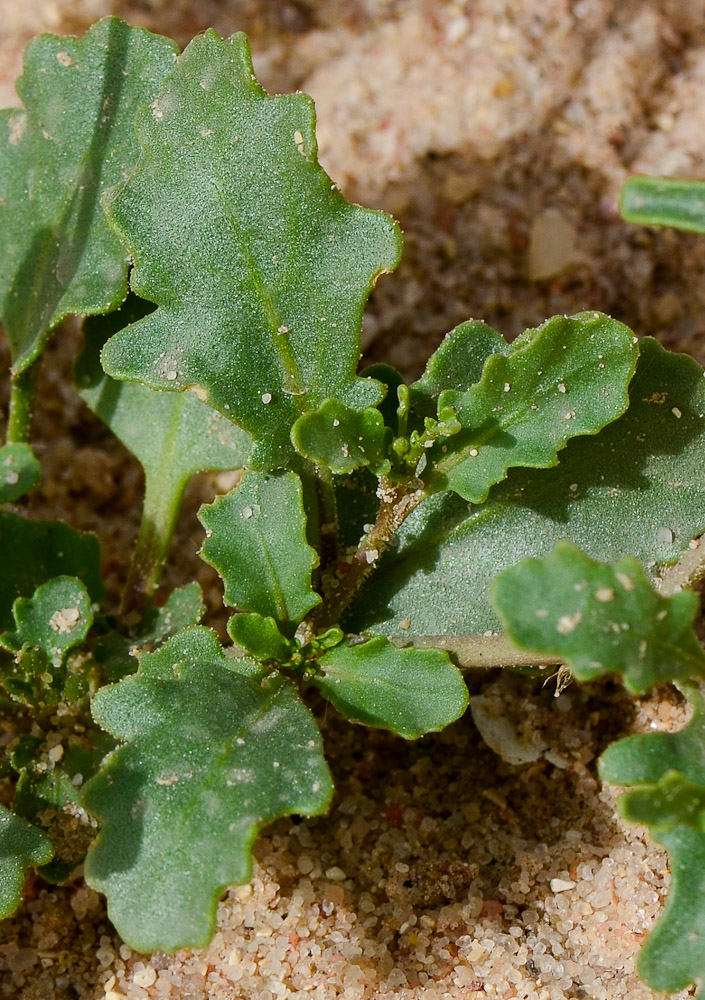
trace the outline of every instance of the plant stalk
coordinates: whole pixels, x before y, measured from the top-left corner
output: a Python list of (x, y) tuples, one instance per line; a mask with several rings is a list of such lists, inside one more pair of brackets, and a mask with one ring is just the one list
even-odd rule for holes
[(25, 443), (29, 442), (40, 365), (37, 359), (30, 366), (11, 378), (10, 401), (6, 439), (7, 443)]
[(670, 596), (681, 590), (692, 588), (705, 577), (705, 536), (692, 540), (689, 547), (675, 564), (667, 567), (663, 570), (660, 578), (655, 581), (654, 585), (661, 595)]
[(137, 611), (141, 612), (150, 600), (158, 585), (173, 533), (183, 493), (183, 485), (176, 495), (176, 502), (169, 503), (164, 501), (175, 497), (170, 490), (164, 489), (158, 477), (146, 479), (142, 518), (121, 602), (121, 614)]
[(506, 667), (545, 667), (562, 665), (565, 661), (565, 657), (535, 653), (518, 649), (501, 633), (453, 636), (444, 635), (434, 636), (405, 636), (401, 634), (390, 637), (394, 644), (401, 647), (432, 648), (444, 650), (452, 654), (458, 666), (467, 669)]

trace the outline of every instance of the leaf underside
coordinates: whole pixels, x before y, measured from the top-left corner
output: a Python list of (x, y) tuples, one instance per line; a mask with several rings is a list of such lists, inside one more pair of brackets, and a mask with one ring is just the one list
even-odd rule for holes
[(641, 977), (655, 990), (674, 993), (695, 982), (701, 994), (705, 979), (705, 824), (702, 819), (705, 800), (705, 704), (701, 689), (693, 684), (681, 685), (692, 706), (693, 716), (687, 726), (679, 732), (637, 734), (618, 741), (606, 750), (599, 763), (600, 777), (615, 784), (635, 787), (623, 795), (618, 806), (626, 819), (649, 825), (651, 837), (668, 850), (672, 880), (665, 908), (639, 955), (637, 968)]
[(142, 656), (139, 673), (99, 692), (92, 705), (98, 724), (126, 743), (108, 757), (99, 774), (84, 787), (83, 804), (101, 820), (102, 829), (86, 860), (86, 881), (108, 897), (109, 915), (124, 940), (142, 952), (204, 946), (214, 932), (216, 903), (225, 886), (248, 881), (251, 875), (251, 847), (260, 826), (287, 813), (316, 814), (326, 810), (333, 790), (314, 717), (298, 698), (294, 686), (281, 675), (266, 676), (253, 661), (226, 659), (214, 634), (201, 627), (193, 627), (168, 642), (158, 652)]
[(386, 554), (347, 619), (349, 631), (405, 635), (472, 634), (500, 628), (500, 622), (488, 600), (490, 582), (499, 572), (527, 556), (544, 557), (559, 539), (571, 540), (592, 558), (607, 562), (629, 555), (637, 557), (653, 580), (660, 566), (673, 563), (705, 529), (705, 481), (702, 474), (702, 456), (705, 443), (705, 381), (701, 367), (690, 357), (668, 353), (651, 339), (640, 340), (640, 358), (630, 386), (630, 410), (594, 437), (574, 439), (561, 453), (559, 466), (545, 470), (512, 470), (506, 481), (494, 487), (487, 502), (478, 508), (448, 492), (425, 500), (410, 516), (400, 530), (398, 548)]
[(105, 369), (115, 377), (142, 381), (155, 388), (178, 390), (195, 385), (208, 403), (251, 433), (257, 442), (248, 463), (261, 469), (286, 464), (293, 453), (289, 430), (298, 416), (333, 397), (358, 410), (381, 400), (380, 384), (356, 377), (362, 308), (378, 274), (395, 268), (400, 252), (400, 231), (388, 216), (348, 204), (316, 162), (313, 103), (304, 95), (270, 97), (255, 80), (246, 36), (239, 34), (226, 41), (211, 30), (191, 41), (156, 101), (137, 117), (142, 156), (136, 171), (107, 207), (112, 222), (134, 256), (133, 290), (159, 306), (154, 313), (116, 335), (103, 349)]
[(124, 178), (136, 160), (138, 147), (133, 125), (136, 108), (152, 99), (161, 81), (172, 70), (176, 46), (169, 40), (111, 17), (100, 20), (82, 39), (41, 34), (27, 45), (23, 74), (17, 82), (17, 91), (26, 109), (0, 111), (0, 227), (3, 232), (3, 255), (0, 261), (0, 314), (10, 342), (15, 372), (24, 371), (40, 353), (52, 329), (67, 315), (103, 312), (115, 307), (125, 297), (128, 261), (125, 249), (106, 221), (100, 204), (101, 194)]

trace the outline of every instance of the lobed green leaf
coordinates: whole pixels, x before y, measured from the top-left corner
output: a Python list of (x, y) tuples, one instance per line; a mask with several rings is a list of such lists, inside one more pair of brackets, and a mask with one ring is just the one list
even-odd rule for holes
[(30, 447), (24, 443), (9, 443), (0, 448), (0, 503), (13, 502), (32, 490), (38, 484), (41, 474), (41, 467)]
[(408, 739), (416, 739), (428, 732), (439, 731), (459, 718), (468, 706), (467, 688), (460, 672), (450, 661), (446, 653), (435, 649), (412, 649), (398, 648), (381, 636), (351, 645), (337, 645), (318, 660), (319, 671), (309, 681), (348, 719), (373, 727), (387, 729)]
[(16, 629), (0, 634), (0, 645), (16, 654), (26, 645), (38, 647), (45, 653), (50, 662), (57, 666), (64, 663), (69, 651), (84, 642), (93, 620), (90, 596), (81, 581), (74, 577), (62, 576), (53, 579), (39, 586), (31, 598), (20, 597), (14, 602), (13, 609)]
[(292, 428), (292, 441), (299, 454), (340, 474), (350, 473), (359, 468), (367, 467), (376, 475), (385, 475), (390, 471), (391, 465), (387, 453), (392, 437), (391, 431), (384, 426), (383, 418), (379, 410), (370, 408), (360, 411), (351, 410), (335, 399), (329, 399), (317, 410), (300, 417)]
[[(484, 506), (470, 506), (450, 492), (428, 498), (411, 514), (399, 532), (399, 546), (386, 554), (345, 623), (349, 631), (405, 635), (465, 635), (499, 629), (500, 622), (489, 602), (489, 584), (497, 574), (526, 556), (544, 557), (559, 539), (571, 540), (592, 558), (607, 562), (629, 555), (637, 557), (653, 580), (662, 566), (675, 562), (688, 548), (690, 541), (705, 531), (705, 483), (702, 460), (705, 443), (705, 381), (702, 368), (690, 357), (669, 353), (652, 340), (640, 340), (640, 357), (630, 388), (629, 411), (597, 435), (573, 440), (563, 449), (559, 466), (546, 470), (512, 470), (505, 482), (495, 487)], [(345, 508), (356, 506), (350, 499)]]
[(218, 571), (225, 584), (225, 598), (228, 604), (274, 619), (278, 627), (287, 634), (293, 634), (294, 628), (321, 599), (311, 586), (311, 574), (317, 563), (317, 554), (306, 540), (306, 525), (301, 480), (292, 471), (271, 475), (259, 472), (247, 472), (235, 489), (199, 511), (199, 518), (206, 531), (206, 539), (201, 550), (202, 557)]
[(128, 261), (123, 244), (108, 226), (100, 202), (103, 192), (123, 179), (136, 160), (138, 149), (134, 128), (135, 110), (153, 98), (160, 83), (172, 69), (177, 46), (171, 41), (110, 16), (93, 25), (83, 40), (42, 34), (30, 42), (25, 52), (24, 71), (16, 86), (25, 109), (0, 112), (0, 227), (4, 233), (0, 275), (0, 314), (9, 339), (16, 374), (24, 370), (38, 357), (52, 330), (66, 315), (105, 312), (117, 306), (126, 295)]
[(470, 320), (461, 324), (448, 333), (428, 361), (423, 375), (411, 387), (413, 396), (422, 396), (429, 400), (437, 400), (442, 392), (450, 390), (461, 392), (480, 382), (487, 359), (494, 354), (508, 355), (513, 349), (498, 332), (482, 321)]
[(10, 916), (14, 912), (21, 902), (26, 870), (32, 866), (44, 864), (50, 861), (53, 851), (50, 841), (44, 834), (0, 804), (0, 919)]
[(686, 727), (677, 733), (657, 732), (630, 736), (608, 747), (598, 764), (602, 779), (619, 785), (638, 786), (622, 796), (618, 807), (624, 818), (649, 825), (651, 837), (668, 850), (672, 880), (665, 908), (639, 955), (637, 967), (640, 975), (652, 989), (674, 993), (694, 982), (701, 990), (705, 982), (705, 838), (702, 809), (705, 804), (705, 701), (699, 686), (681, 685), (692, 705), (693, 715)]
[(251, 433), (256, 440), (249, 462), (260, 469), (286, 465), (294, 452), (289, 433), (296, 419), (333, 396), (350, 408), (361, 410), (381, 400), (379, 384), (356, 377), (362, 307), (378, 275), (395, 267), (401, 250), (399, 228), (385, 215), (348, 204), (316, 162), (313, 103), (303, 95), (270, 97), (256, 82), (246, 37), (239, 33), (224, 41), (212, 30), (192, 40), (154, 103), (137, 117), (142, 154), (137, 170), (110, 202), (108, 215), (137, 262), (131, 278), (133, 290), (159, 307), (154, 313), (117, 334), (105, 347), (102, 361), (114, 377), (141, 381), (154, 388), (175, 390), (195, 387), (205, 401)]
[(588, 681), (612, 672), (620, 674), (629, 690), (638, 695), (654, 684), (705, 675), (705, 654), (694, 633), (694, 620), (699, 608), (699, 597), (690, 590), (663, 597), (652, 588), (640, 563), (628, 557), (612, 565), (590, 560), (581, 550), (569, 542), (558, 542), (552, 552), (543, 559), (527, 558), (498, 575), (491, 586), (491, 600), (511, 641), (519, 648), (563, 657), (577, 680)]
[(635, 339), (627, 327), (599, 313), (587, 312), (571, 317), (553, 317), (536, 330), (528, 330), (513, 343), (507, 354), (493, 352), (485, 362), (481, 380), (466, 391), (444, 390), (438, 398), (438, 412), (452, 407), (463, 429), (433, 449), (429, 457), (428, 489), (436, 491), (450, 488), (472, 503), (485, 502), (491, 486), (503, 480), (511, 467), (547, 468), (558, 464), (558, 454), (572, 437), (595, 434), (626, 411), (629, 401), (627, 388), (636, 366), (638, 352)]
[(141, 656), (139, 673), (101, 691), (94, 697), (93, 712), (100, 725), (126, 744), (109, 756), (97, 776), (84, 787), (83, 804), (102, 821), (102, 829), (85, 862), (87, 883), (107, 895), (109, 915), (123, 939), (142, 952), (204, 946), (213, 934), (217, 901), (225, 886), (248, 881), (251, 876), (251, 847), (260, 826), (287, 813), (318, 814), (328, 806), (333, 789), (314, 718), (299, 699), (292, 683), (279, 674), (268, 675), (251, 661), (227, 659), (213, 633), (195, 626), (172, 639), (157, 652)]

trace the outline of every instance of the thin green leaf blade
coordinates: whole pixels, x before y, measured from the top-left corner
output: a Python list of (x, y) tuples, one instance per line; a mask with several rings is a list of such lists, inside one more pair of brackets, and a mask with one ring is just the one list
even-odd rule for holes
[(301, 416), (293, 426), (291, 435), (294, 446), (301, 455), (340, 474), (348, 474), (359, 468), (367, 467), (376, 475), (385, 475), (390, 471), (391, 465), (387, 452), (392, 438), (391, 431), (385, 427), (381, 413), (376, 408), (368, 408), (362, 411), (351, 410), (335, 399), (330, 399), (315, 411)]
[(53, 849), (49, 840), (43, 833), (0, 804), (0, 920), (10, 916), (20, 905), (26, 870), (31, 867), (49, 862), (53, 854)]
[(12, 607), (17, 597), (30, 597), (40, 585), (58, 576), (74, 576), (79, 578), (85, 586), (93, 602), (101, 602), (104, 592), (100, 574), (101, 562), (100, 550), (96, 536), (77, 531), (62, 522), (30, 520), (11, 513), (0, 512), (0, 549), (3, 553), (5, 572), (0, 575), (0, 628), (8, 630), (13, 627)]
[(346, 718), (373, 727), (387, 729), (407, 739), (416, 739), (427, 733), (441, 730), (464, 714), (468, 704), (467, 688), (459, 671), (450, 661), (446, 653), (433, 649), (399, 649), (381, 636), (353, 645), (336, 645), (317, 662), (321, 672), (310, 677), (310, 681)]
[(570, 539), (593, 558), (606, 562), (630, 555), (637, 557), (653, 581), (662, 566), (675, 562), (688, 548), (690, 541), (705, 532), (705, 482), (702, 458), (705, 445), (705, 381), (702, 368), (692, 358), (667, 352), (653, 340), (641, 339), (639, 365), (630, 385), (630, 407), (626, 414), (595, 436), (572, 440), (561, 453), (559, 466), (545, 470), (512, 470), (505, 482), (495, 487), (484, 506), (474, 507), (450, 492), (428, 498), (412, 513), (399, 532), (399, 546), (386, 554), (345, 622), (349, 631), (402, 635), (467, 635), (500, 629), (500, 622), (489, 602), (489, 587), (494, 576), (526, 556), (544, 557), (559, 539)]
[(83, 804), (103, 822), (101, 831), (85, 862), (87, 883), (108, 895), (109, 916), (123, 938), (140, 952), (171, 951), (184, 946), (205, 946), (214, 931), (217, 901), (225, 886), (248, 881), (251, 874), (250, 848), (261, 825), (287, 813), (316, 814), (327, 809), (333, 789), (314, 718), (299, 699), (291, 682), (280, 675), (266, 676), (253, 662), (226, 660), (214, 634), (198, 626), (177, 636), (155, 653), (142, 656), (139, 673), (97, 693), (93, 712), (102, 727), (127, 743), (108, 757), (99, 774), (84, 787)]
[(650, 584), (640, 563), (628, 557), (612, 565), (593, 561), (571, 543), (560, 541), (544, 559), (527, 558), (497, 576), (491, 588), (491, 600), (511, 641), (520, 648), (563, 657), (577, 680), (589, 681), (608, 673), (619, 673), (631, 692), (642, 693), (654, 684), (705, 676), (705, 654), (692, 628), (699, 603), (697, 595), (687, 590), (666, 598), (658, 594)]
[(679, 229), (701, 233), (705, 233), (705, 182), (698, 180), (683, 180), (663, 178), (639, 177), (627, 178), (621, 188), (619, 205), (620, 213), (626, 221), (644, 225), (670, 226)]
[(317, 563), (317, 555), (306, 540), (306, 516), (304, 511), (301, 481), (292, 471), (273, 475), (248, 471), (235, 489), (200, 510), (199, 517), (207, 536), (201, 551), (202, 557), (218, 571), (225, 584), (225, 600), (232, 606), (273, 618), (282, 631), (293, 634), (293, 628), (321, 599), (311, 586), (311, 574)]
[(0, 503), (13, 502), (32, 490), (39, 482), (41, 474), (40, 464), (29, 446), (24, 443), (9, 443), (0, 448)]
[(254, 613), (243, 613), (232, 616), (228, 623), (228, 632), (235, 643), (243, 647), (258, 661), (274, 660), (283, 663), (290, 659), (294, 650), (292, 645), (280, 632), (274, 619)]
[(246, 36), (239, 34), (226, 41), (210, 30), (190, 43), (156, 101), (137, 120), (143, 153), (137, 171), (113, 200), (108, 212), (137, 261), (131, 280), (134, 291), (160, 306), (153, 314), (118, 334), (104, 349), (105, 369), (115, 377), (141, 381), (155, 388), (176, 390), (196, 386), (208, 403), (251, 433), (257, 442), (249, 463), (263, 469), (287, 464), (293, 452), (289, 431), (298, 416), (334, 396), (355, 410), (376, 404), (382, 396), (378, 383), (356, 377), (362, 307), (378, 275), (395, 267), (400, 253), (400, 230), (389, 217), (347, 203), (317, 163), (313, 106), (305, 95), (269, 97), (255, 80)]
[(626, 411), (629, 401), (628, 386), (636, 366), (638, 352), (633, 334), (622, 324), (599, 313), (587, 312), (571, 317), (554, 317), (535, 330), (528, 331), (513, 343), (508, 354), (492, 353), (484, 365), (481, 381), (465, 391), (445, 390), (438, 398), (439, 413), (448, 406), (454, 410), (463, 430), (432, 450), (429, 460), (435, 462), (428, 480), (430, 490), (452, 489), (469, 501), (481, 504), (487, 497), (490, 487), (504, 479), (511, 467), (547, 468), (557, 464), (558, 454), (572, 437), (595, 434)]
[(138, 149), (133, 122), (136, 108), (152, 99), (161, 81), (172, 70), (176, 47), (171, 41), (108, 17), (92, 27), (83, 39), (40, 34), (26, 48), (23, 74), (16, 87), (25, 109), (0, 112), (0, 227), (4, 231), (3, 256), (0, 262), (0, 314), (10, 341), (15, 372), (22, 372), (39, 355), (52, 329), (67, 315), (106, 312), (125, 297), (128, 262), (124, 247), (108, 225), (100, 204), (101, 194), (124, 178), (136, 160)]

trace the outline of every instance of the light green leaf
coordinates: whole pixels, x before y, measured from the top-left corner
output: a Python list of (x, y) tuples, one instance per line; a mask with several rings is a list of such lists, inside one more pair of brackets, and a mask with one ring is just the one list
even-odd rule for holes
[(150, 652), (183, 629), (200, 622), (206, 610), (199, 585), (195, 581), (173, 591), (168, 597), (163, 607), (151, 606), (137, 624), (126, 633), (115, 630), (100, 637), (93, 647), (93, 656), (100, 665), (107, 680), (115, 681), (135, 671), (138, 666), (137, 653)]
[(392, 465), (386, 454), (392, 438), (391, 431), (385, 427), (381, 413), (375, 407), (359, 411), (351, 410), (335, 399), (330, 399), (314, 412), (301, 416), (292, 428), (292, 442), (299, 453), (315, 462), (326, 466), (336, 473), (350, 473), (358, 468), (367, 467), (376, 475), (387, 475)]
[(573, 436), (594, 435), (628, 409), (628, 384), (634, 372), (638, 354), (635, 339), (627, 327), (599, 313), (587, 312), (571, 317), (553, 317), (536, 330), (528, 330), (512, 344), (508, 354), (493, 353), (485, 363), (481, 381), (465, 391), (446, 390), (438, 398), (439, 415), (446, 408), (452, 408), (464, 429), (434, 448), (429, 455), (428, 488), (434, 491), (451, 489), (475, 504), (486, 500), (490, 487), (504, 479), (510, 467), (548, 468), (558, 463), (558, 453)]
[(17, 908), (21, 902), (25, 876), (28, 868), (49, 862), (53, 854), (53, 849), (49, 840), (44, 834), (0, 805), (0, 920), (10, 916)]
[(702, 471), (705, 446), (705, 380), (702, 368), (690, 357), (668, 353), (653, 340), (641, 340), (638, 367), (630, 386), (630, 407), (625, 415), (595, 436), (572, 440), (562, 453), (559, 466), (546, 470), (512, 470), (505, 482), (495, 487), (484, 506), (469, 506), (451, 492), (429, 498), (412, 513), (400, 530), (398, 548), (387, 553), (365, 587), (365, 593), (346, 620), (347, 631), (405, 635), (466, 635), (499, 629), (500, 623), (487, 598), (493, 576), (527, 556), (544, 557), (561, 538), (575, 542), (592, 558), (608, 562), (630, 554), (640, 560), (653, 581), (661, 566), (675, 562), (694, 538), (705, 532), (705, 478)]
[(284, 663), (291, 658), (293, 651), (292, 645), (280, 632), (274, 619), (254, 613), (243, 613), (232, 616), (228, 623), (228, 632), (234, 642), (242, 646), (258, 661), (274, 660)]
[(52, 329), (67, 315), (104, 312), (117, 306), (126, 294), (127, 255), (118, 237), (110, 230), (99, 202), (103, 191), (123, 180), (137, 158), (138, 146), (134, 130), (135, 109), (151, 100), (164, 77), (172, 70), (176, 47), (171, 41), (108, 17), (92, 27), (83, 39), (40, 34), (26, 47), (23, 76), (17, 81), (17, 91), (26, 109), (0, 112), (0, 228), (3, 232), (3, 255), (0, 261), (0, 314), (9, 338), (16, 374), (26, 369), (40, 353)]
[(644, 177), (627, 178), (621, 189), (620, 196), (620, 213), (626, 221), (644, 225), (661, 225), (701, 233), (705, 233), (705, 182), (698, 180), (685, 180)]
[(520, 648), (563, 657), (577, 680), (588, 681), (611, 672), (620, 673), (628, 690), (638, 694), (655, 684), (705, 675), (705, 654), (697, 639), (693, 627), (700, 601), (693, 591), (683, 591), (664, 598), (652, 588), (640, 563), (628, 557), (612, 565), (590, 560), (581, 550), (569, 542), (558, 542), (552, 552), (543, 559), (527, 558), (498, 575), (491, 586), (491, 600), (511, 641)]
[(92, 705), (98, 724), (126, 743), (107, 758), (99, 774), (84, 787), (83, 803), (102, 822), (102, 829), (86, 860), (86, 882), (108, 896), (108, 913), (123, 939), (142, 952), (204, 946), (213, 934), (217, 901), (226, 885), (247, 882), (251, 876), (251, 846), (261, 826), (287, 813), (318, 814), (327, 809), (333, 789), (314, 718), (301, 702), (292, 683), (279, 674), (267, 675), (252, 662), (226, 659), (213, 633), (196, 626), (171, 640), (157, 652), (141, 656), (139, 673), (99, 692)]
[(23, 443), (9, 443), (0, 448), (0, 503), (12, 502), (18, 499), (31, 490), (38, 484), (41, 474), (40, 464), (29, 446)]
[(615, 784), (639, 786), (621, 796), (619, 807), (624, 818), (649, 825), (652, 837), (668, 851), (672, 879), (666, 907), (639, 955), (637, 968), (641, 977), (655, 990), (674, 993), (694, 982), (701, 990), (705, 982), (705, 834), (702, 822), (702, 808), (705, 803), (705, 703), (700, 689), (691, 684), (681, 685), (693, 708), (693, 717), (684, 729), (675, 733), (658, 732), (630, 736), (608, 747), (599, 763), (600, 777)]
[(363, 409), (381, 400), (380, 385), (356, 377), (362, 307), (378, 275), (397, 266), (401, 233), (389, 217), (347, 203), (317, 163), (313, 105), (305, 95), (271, 97), (256, 83), (246, 36), (238, 34), (226, 41), (210, 30), (190, 43), (156, 101), (138, 117), (138, 132), (143, 151), (138, 168), (110, 204), (109, 215), (137, 262), (130, 281), (135, 292), (160, 306), (153, 314), (118, 334), (103, 350), (105, 369), (115, 377), (141, 381), (155, 388), (177, 390), (196, 386), (208, 403), (250, 432), (257, 442), (249, 463), (261, 469), (287, 464), (293, 452), (289, 433), (296, 418), (334, 396), (353, 409)]
[(512, 348), (499, 333), (482, 321), (470, 320), (461, 324), (448, 333), (428, 362), (421, 378), (411, 386), (413, 395), (420, 395), (431, 400), (437, 400), (441, 393), (448, 390), (464, 391), (481, 380), (485, 363), (490, 356), (495, 354), (508, 355)]
[(317, 555), (306, 540), (306, 518), (303, 506), (301, 481), (293, 472), (272, 475), (250, 472), (245, 474), (236, 488), (200, 510), (199, 515), (207, 536), (201, 551), (204, 560), (214, 566), (225, 583), (225, 598), (228, 604), (274, 619), (280, 629), (289, 636), (310, 609), (320, 602), (320, 597), (311, 587), (311, 574), (317, 563)]
[(93, 620), (90, 596), (81, 581), (74, 577), (60, 576), (39, 586), (31, 598), (20, 597), (14, 602), (13, 611), (15, 630), (0, 634), (0, 645), (12, 652), (17, 653), (27, 644), (41, 649), (54, 666), (63, 664), (70, 650), (83, 643)]
[(382, 636), (352, 645), (337, 645), (319, 660), (320, 672), (310, 678), (310, 682), (344, 715), (352, 721), (389, 730), (408, 739), (416, 739), (428, 732), (439, 731), (461, 716), (468, 706), (468, 691), (461, 674), (443, 651), (432, 649), (406, 649), (395, 647)]
[(12, 607), (17, 597), (30, 597), (40, 585), (58, 576), (74, 576), (82, 580), (93, 602), (101, 602), (103, 591), (100, 573), (100, 551), (96, 536), (76, 531), (62, 522), (30, 520), (11, 513), (0, 512), (0, 550), (3, 554), (4, 571), (0, 576), (0, 628), (7, 630), (14, 626)]
[(179, 393), (161, 392), (139, 384), (118, 382), (105, 375), (100, 362), (100, 351), (106, 339), (136, 316), (143, 316), (150, 305), (130, 297), (121, 310), (104, 317), (95, 317), (84, 324), (86, 346), (76, 365), (76, 381), (81, 396), (95, 414), (102, 419), (138, 459), (145, 470), (145, 493), (143, 523), (139, 546), (143, 564), (137, 570), (145, 579), (137, 584), (149, 594), (156, 586), (172, 535), (184, 491), (191, 477), (197, 472), (238, 469), (242, 466), (252, 442), (249, 435), (189, 392)]

